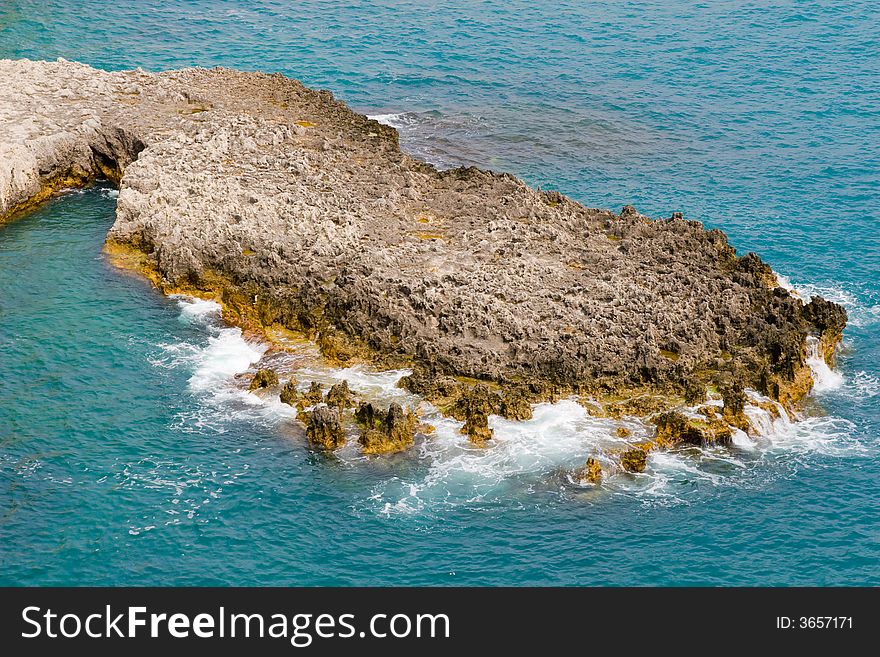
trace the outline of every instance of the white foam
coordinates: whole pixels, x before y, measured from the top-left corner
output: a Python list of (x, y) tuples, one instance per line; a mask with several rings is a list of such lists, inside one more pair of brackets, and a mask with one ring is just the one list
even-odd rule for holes
[(852, 291), (849, 286), (835, 283), (821, 284), (805, 283), (793, 284), (790, 278), (775, 272), (779, 285), (808, 303), (813, 296), (820, 296), (828, 300), (843, 306), (848, 314), (848, 324), (858, 328), (870, 326), (880, 321), (880, 304), (873, 303), (876, 299), (876, 291), (869, 288), (863, 290), (858, 294)]
[(868, 399), (877, 396), (880, 392), (880, 378), (863, 371), (858, 371), (851, 376), (849, 380), (848, 392), (850, 397), (860, 400)]
[(808, 353), (806, 361), (811, 371), (814, 383), (813, 392), (820, 394), (831, 390), (835, 390), (839, 388), (843, 385), (844, 380), (843, 376), (831, 369), (819, 352), (819, 339), (813, 336), (807, 336), (807, 345)]
[(257, 345), (250, 343), (243, 338), (241, 330), (237, 328), (226, 328), (218, 331), (217, 335), (211, 336), (206, 347), (197, 356), (197, 365), (189, 381), (190, 387), (195, 391), (202, 391), (214, 389), (231, 380), (234, 375), (245, 371), (253, 364), (259, 361), (266, 348), (264, 345)]
[(388, 113), (384, 114), (368, 115), (368, 118), (376, 121), (382, 124), (399, 129), (408, 123), (405, 121), (406, 115), (405, 113)]
[(219, 319), (222, 311), (220, 304), (214, 301), (201, 299), (182, 295), (171, 295), (171, 297), (177, 300), (181, 310), (181, 320), (190, 323), (198, 322), (203, 323), (208, 319)]

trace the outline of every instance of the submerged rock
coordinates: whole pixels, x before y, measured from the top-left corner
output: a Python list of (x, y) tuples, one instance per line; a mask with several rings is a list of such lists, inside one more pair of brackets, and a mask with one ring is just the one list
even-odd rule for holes
[(397, 403), (392, 403), (386, 412), (369, 402), (362, 402), (356, 410), (355, 417), (362, 430), (359, 441), (362, 446), (362, 451), (367, 454), (376, 454), (397, 452), (405, 449), (413, 444), (417, 421), (413, 413), (406, 411)]
[[(59, 188), (104, 175), (120, 184), (116, 220), (108, 236), (108, 249), (168, 292), (205, 292), (222, 300), (225, 318), (258, 331), (277, 324), (317, 340), (326, 356), (338, 361), (399, 362), (415, 370), (405, 385), (430, 397), (454, 398), (461, 377), (497, 382), (506, 391), (529, 382), (538, 401), (572, 393), (627, 398), (636, 390), (654, 390), (638, 404), (619, 403), (609, 414), (651, 413), (674, 407), (692, 379), (724, 372), (790, 406), (811, 388), (810, 370), (805, 365), (807, 335), (819, 338), (823, 357), (830, 358), (847, 316), (841, 307), (816, 297), (807, 304), (778, 286), (770, 268), (754, 253), (739, 258), (723, 234), (679, 214), (653, 221), (628, 205), (621, 213), (584, 207), (560, 194), (534, 190), (513, 176), (470, 167), (441, 171), (400, 151), (397, 131), (356, 113), (325, 91), (315, 91), (283, 76), (215, 68), (153, 73), (142, 70), (107, 72), (76, 63), (0, 60), (0, 220), (41, 200)], [(467, 422), (472, 437), (485, 440), (487, 411), (472, 411)], [(513, 396), (496, 411), (524, 419), (525, 403)]]
[(345, 441), (345, 435), (341, 423), (338, 409), (321, 404), (315, 407), (309, 416), (307, 428), (307, 437), (310, 443), (329, 451), (334, 450), (342, 446)]
[(255, 374), (249, 386), (249, 391), (253, 391), (258, 389), (262, 389), (278, 385), (279, 381), (277, 373), (270, 369), (260, 369)]

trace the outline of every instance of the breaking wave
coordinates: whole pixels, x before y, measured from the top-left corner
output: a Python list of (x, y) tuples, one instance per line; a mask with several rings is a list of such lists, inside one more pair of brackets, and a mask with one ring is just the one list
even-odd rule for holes
[[(424, 423), (434, 427), (433, 434), (418, 437), (415, 448), (405, 453), (378, 459), (362, 455), (353, 438), (334, 456), (351, 470), (364, 473), (363, 509), (384, 516), (439, 513), (446, 505), (486, 508), (516, 499), (528, 505), (530, 493), (542, 492), (587, 502), (620, 495), (637, 498), (649, 506), (687, 503), (708, 486), (720, 489), (763, 486), (776, 477), (792, 475), (804, 460), (816, 455), (848, 457), (866, 452), (851, 421), (825, 416), (805, 417), (793, 422), (780, 406), (777, 415), (766, 410), (768, 399), (751, 390), (746, 412), (756, 430), (752, 436), (737, 430), (731, 447), (688, 447), (650, 453), (644, 474), (617, 473), (613, 452), (633, 442), (650, 438), (653, 429), (634, 417), (621, 420), (592, 417), (575, 398), (534, 405), (532, 420), (520, 422), (490, 416), (494, 437), (485, 449), (474, 447), (460, 431), (460, 423), (442, 415), (436, 407), (396, 385), (409, 370), (376, 371), (363, 366), (332, 368), (311, 355), (273, 353), (264, 345), (247, 340), (239, 329), (222, 325), (219, 304), (178, 296), (181, 321), (199, 329), (203, 339), (163, 345), (153, 363), (156, 367), (183, 368), (189, 373), (189, 389), (199, 400), (198, 410), (180, 414), (177, 426), (184, 431), (225, 431), (228, 422), (256, 422), (268, 427), (294, 427), (295, 410), (279, 401), (277, 394), (251, 393), (246, 390), (247, 377), (237, 376), (263, 365), (278, 369), (282, 382), (294, 375), (304, 390), (312, 380), (328, 385), (345, 380), (358, 395), (385, 404), (395, 401), (416, 410)], [(839, 389), (844, 379), (820, 359), (812, 342), (810, 363), (816, 382), (813, 394), (819, 396)], [(571, 475), (590, 455), (598, 459), (608, 474), (600, 487), (580, 483)], [(864, 376), (853, 379), (862, 387), (877, 393), (877, 380)], [(631, 433), (625, 440), (616, 434), (622, 425)], [(289, 438), (302, 432), (283, 431)]]

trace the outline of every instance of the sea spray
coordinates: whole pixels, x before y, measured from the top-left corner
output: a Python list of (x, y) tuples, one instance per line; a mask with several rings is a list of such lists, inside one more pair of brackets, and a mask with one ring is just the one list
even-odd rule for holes
[[(199, 413), (181, 418), (181, 423), (221, 431), (225, 422), (244, 419), (275, 427), (296, 427), (296, 411), (269, 392), (248, 393), (238, 375), (268, 362), (279, 363), (281, 380), (294, 376), (303, 390), (314, 380), (328, 386), (345, 380), (358, 395), (380, 404), (399, 403), (419, 411), (423, 422), (433, 427), (432, 435), (422, 436), (408, 453), (378, 460), (362, 455), (350, 430), (350, 441), (334, 455), (349, 468), (371, 470), (379, 463), (387, 464), (379, 481), (364, 496), (364, 505), (381, 515), (430, 514), (447, 505), (479, 507), (497, 504), (502, 499), (556, 487), (559, 495), (576, 497), (593, 486), (576, 481), (570, 474), (591, 456), (599, 460), (606, 474), (598, 491), (605, 495), (633, 495), (652, 505), (685, 503), (694, 493), (693, 486), (749, 487), (752, 480), (764, 480), (775, 467), (769, 463), (793, 453), (849, 454), (860, 445), (846, 439), (853, 428), (838, 418), (806, 418), (793, 422), (781, 405), (749, 389), (745, 412), (751, 424), (751, 432), (733, 431), (732, 447), (704, 447), (686, 446), (666, 451), (651, 451), (645, 472), (637, 475), (621, 472), (613, 455), (633, 442), (650, 439), (655, 429), (639, 418), (610, 419), (591, 416), (575, 398), (533, 405), (533, 419), (521, 422), (490, 415), (494, 438), (486, 447), (475, 447), (460, 431), (460, 423), (442, 414), (436, 407), (397, 385), (408, 369), (377, 371), (363, 365), (335, 368), (311, 354), (309, 358), (285, 360), (279, 353), (268, 353), (267, 345), (246, 341), (239, 329), (222, 324), (221, 307), (214, 302), (177, 296), (181, 321), (203, 331), (205, 341), (164, 345), (166, 360), (158, 359), (156, 365), (184, 366), (191, 370), (190, 391), (202, 399)], [(817, 345), (811, 340), (811, 359), (818, 394), (839, 384), (840, 376), (818, 357)], [(688, 417), (700, 418), (696, 407), (678, 409)], [(704, 405), (723, 407), (721, 399), (708, 399)], [(616, 434), (621, 425), (631, 432), (625, 439)]]
[(840, 388), (843, 384), (844, 380), (843, 376), (831, 369), (820, 353), (820, 346), (818, 338), (811, 336), (807, 336), (807, 354), (806, 363), (810, 368), (814, 382), (813, 391), (816, 393), (821, 393)]

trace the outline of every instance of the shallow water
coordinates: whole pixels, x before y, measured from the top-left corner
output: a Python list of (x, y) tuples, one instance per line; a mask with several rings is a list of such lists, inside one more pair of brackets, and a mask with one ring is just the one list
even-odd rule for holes
[[(880, 97), (877, 21), (870, 3), (705, 3), (465, 3), (467, 8), (426, 9), (422, 3), (382, 2), (375, 5), (201, 0), (158, 7), (128, 0), (85, 2), (20, 0), (0, 8), (0, 56), (65, 57), (109, 68), (164, 68), (195, 64), (278, 70), (331, 90), (360, 110), (399, 127), (406, 148), (443, 166), (466, 162), (511, 171), (539, 186), (559, 189), (592, 206), (634, 205), (656, 216), (676, 210), (724, 229), (741, 252), (756, 250), (804, 294), (819, 293), (844, 304), (852, 317), (836, 372), (825, 372), (803, 422), (777, 427), (758, 444), (740, 440), (734, 448), (651, 455), (646, 476), (616, 476), (599, 489), (574, 486), (564, 472), (613, 439), (612, 428), (568, 402), (540, 407), (530, 423), (495, 422), (498, 444), (486, 451), (471, 449), (451, 424), (434, 417), (439, 430), (410, 453), (388, 459), (363, 459), (352, 446), (329, 458), (308, 452), (289, 408), (243, 393), (231, 380), (264, 350), (219, 322), (212, 304), (160, 297), (144, 282), (110, 268), (100, 250), (116, 202), (107, 188), (71, 193), (0, 231), (0, 583), (344, 584), (880, 584), (878, 420), (880, 416), (880, 235), (877, 211)], [(307, 375), (329, 382), (344, 377), (363, 393), (417, 403), (393, 385), (400, 373), (318, 370)]]

